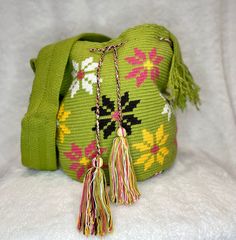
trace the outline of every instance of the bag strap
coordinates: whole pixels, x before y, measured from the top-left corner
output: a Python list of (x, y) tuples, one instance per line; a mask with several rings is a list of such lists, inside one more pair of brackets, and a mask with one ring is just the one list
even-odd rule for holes
[(41, 49), (38, 55), (37, 59), (32, 59), (30, 62), (32, 68), (35, 73), (32, 90), (29, 101), (29, 106), (27, 112), (21, 122), (21, 160), (23, 165), (30, 168), (40, 170), (55, 170), (58, 168), (56, 148), (56, 118), (60, 102), (59, 98), (61, 86), (63, 79), (70, 52), (73, 45), (76, 41), (85, 37), (93, 37), (101, 40), (110, 38), (103, 35), (92, 33), (82, 33), (82, 34), (47, 46)]

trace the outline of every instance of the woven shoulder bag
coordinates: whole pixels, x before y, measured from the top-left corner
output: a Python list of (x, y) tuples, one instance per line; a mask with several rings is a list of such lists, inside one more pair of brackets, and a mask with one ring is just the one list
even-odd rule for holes
[[(103, 235), (112, 231), (113, 227), (110, 205), (110, 201), (118, 204), (132, 204), (141, 196), (136, 181), (142, 181), (161, 173), (171, 167), (176, 157), (177, 149), (175, 108), (185, 110), (187, 100), (199, 107), (199, 87), (195, 84), (191, 74), (183, 61), (177, 38), (164, 27), (154, 24), (143, 24), (126, 30), (118, 37), (112, 39), (102, 34), (90, 33), (83, 33), (75, 37), (49, 45), (41, 49), (37, 58), (31, 59), (30, 63), (35, 75), (28, 109), (22, 121), (21, 143), (22, 163), (26, 167), (39, 170), (55, 170), (60, 168), (70, 177), (84, 184), (77, 227), (86, 235)], [(106, 185), (110, 186), (108, 194)]]

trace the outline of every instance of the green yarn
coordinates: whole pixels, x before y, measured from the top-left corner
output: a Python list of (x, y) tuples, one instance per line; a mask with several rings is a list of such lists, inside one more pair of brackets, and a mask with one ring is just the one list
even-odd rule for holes
[[(118, 56), (121, 90), (121, 95), (123, 99), (123, 109), (126, 120), (124, 127), (128, 134), (127, 139), (129, 144), (135, 172), (138, 181), (144, 180), (169, 167), (173, 164), (177, 150), (175, 142), (176, 132), (176, 120), (173, 112), (168, 120), (168, 113), (162, 114), (165, 105), (168, 104), (161, 94), (165, 89), (167, 84), (173, 53), (172, 47), (168, 42), (158, 41), (158, 33), (162, 36), (169, 37), (168, 33), (158, 26), (148, 25), (141, 26), (129, 29), (116, 38), (106, 41), (97, 42), (92, 39), (90, 34), (88, 39), (84, 36), (83, 41), (77, 41), (73, 46), (69, 58), (69, 66), (67, 71), (73, 72), (78, 63), (78, 70), (83, 69), (82, 64), (91, 57), (93, 58), (93, 63), (98, 63), (100, 56), (98, 53), (88, 51), (92, 48), (101, 48), (106, 46), (118, 44), (122, 42), (126, 42), (118, 51)], [(92, 152), (94, 152), (95, 131), (91, 130), (95, 127), (95, 114), (96, 84), (92, 84), (92, 94), (83, 86), (81, 81), (74, 80), (79, 83), (80, 89), (73, 94), (69, 88), (62, 100), (61, 105), (63, 108), (59, 117), (59, 126), (57, 138), (57, 144), (59, 155), (59, 162), (62, 169), (71, 177), (82, 182), (89, 165), (88, 157), (89, 159), (88, 149)], [(100, 119), (100, 128), (101, 146), (105, 151), (101, 154), (104, 161), (104, 171), (109, 185), (109, 172), (107, 167), (113, 140), (116, 136), (116, 125), (111, 116), (116, 112), (116, 84), (113, 54), (108, 52), (105, 56), (101, 72), (101, 97), (100, 105), (102, 109)], [(144, 66), (142, 64), (153, 65), (148, 60), (153, 49), (156, 49), (157, 56), (162, 56), (160, 63), (150, 68), (147, 76), (143, 82), (138, 87), (136, 78), (126, 78), (128, 74), (136, 68)], [(163, 130), (160, 137), (169, 136), (160, 148), (160, 154), (150, 154), (146, 160), (145, 155), (155, 149), (155, 142), (160, 145), (162, 140), (157, 141), (156, 136), (157, 132), (163, 124)], [(126, 58), (135, 57), (135, 47), (141, 55), (147, 59), (142, 63), (135, 65), (127, 62)], [(151, 69), (155, 66), (159, 68), (160, 74), (156, 81), (151, 80)], [(133, 144), (146, 144), (146, 139), (152, 138), (153, 144), (147, 144), (144, 151)], [(96, 74), (95, 69), (91, 73)], [(162, 162), (162, 154), (165, 158)], [(124, 111), (126, 105), (127, 110)]]
[[(80, 36), (78, 36), (53, 44), (51, 44), (41, 49), (36, 60), (34, 59), (30, 61), (31, 66), (35, 73), (35, 77), (32, 88), (28, 109), (21, 123), (22, 128), (21, 131), (21, 159), (24, 166), (34, 169), (43, 170), (55, 170), (58, 168), (55, 138), (56, 140), (56, 117), (59, 106), (59, 93), (70, 51), (73, 44)], [(35, 64), (37, 60), (37, 67)]]
[(97, 39), (109, 39), (105, 36), (100, 34), (83, 34), (45, 46), (40, 51), (37, 57), (30, 60), (31, 69), (35, 72), (35, 77), (33, 82), (32, 91), (30, 96), (28, 109), (21, 122), (21, 160), (23, 165), (30, 168), (40, 170), (55, 170), (59, 168), (56, 144), (56, 118), (60, 103), (60, 100), (64, 95), (68, 88), (68, 65), (67, 65), (72, 46), (77, 41), (85, 36), (95, 35)]
[(199, 91), (200, 89), (194, 81), (192, 76), (187, 67), (184, 63), (181, 54), (180, 47), (178, 41), (175, 36), (171, 33), (170, 34), (170, 39), (172, 40), (173, 46), (173, 55), (172, 60), (169, 77), (167, 86), (167, 90), (166, 90), (168, 94), (167, 96), (169, 100), (173, 103), (173, 108), (179, 107), (183, 111), (186, 107), (186, 103), (188, 99), (191, 103), (192, 103), (198, 108), (198, 104), (200, 104)]
[[(94, 65), (98, 62), (99, 54), (89, 52), (89, 48), (98, 48), (122, 42), (126, 42), (118, 51), (119, 64), (121, 83), (121, 94), (123, 98), (126, 120), (128, 136), (136, 176), (139, 181), (144, 180), (170, 167), (173, 163), (177, 153), (176, 136), (176, 121), (173, 108), (185, 109), (187, 100), (198, 106), (199, 102), (199, 88), (194, 81), (182, 58), (179, 45), (175, 36), (164, 27), (154, 24), (143, 24), (126, 30), (119, 37), (112, 39), (101, 34), (87, 33), (44, 47), (39, 53), (37, 59), (32, 59), (30, 63), (35, 75), (28, 109), (22, 121), (21, 142), (22, 164), (27, 167), (40, 170), (55, 170), (60, 167), (72, 178), (82, 182), (86, 172), (91, 163), (91, 149), (94, 150), (95, 132), (93, 128), (95, 124), (95, 116), (93, 108), (95, 104), (95, 94), (89, 94), (95, 91), (96, 85), (89, 86), (89, 82), (83, 85), (84, 72), (75, 71), (77, 64), (81, 68), (82, 63), (92, 57)], [(101, 105), (104, 113), (107, 108), (110, 115), (102, 115), (101, 119), (106, 126), (101, 128), (102, 146), (105, 150), (102, 155), (104, 162), (103, 168), (106, 175), (107, 182), (109, 183), (109, 177), (107, 165), (112, 142), (116, 131), (105, 132), (105, 127), (114, 124), (116, 105), (116, 87), (114, 75), (115, 71), (112, 55), (108, 53), (105, 57), (101, 75), (102, 79), (101, 90)], [(140, 78), (133, 73), (134, 69), (143, 67)], [(73, 95), (71, 88), (74, 81), (78, 89), (74, 88)], [(168, 38), (171, 43), (160, 40), (160, 38)], [(74, 77), (70, 74), (74, 71)]]

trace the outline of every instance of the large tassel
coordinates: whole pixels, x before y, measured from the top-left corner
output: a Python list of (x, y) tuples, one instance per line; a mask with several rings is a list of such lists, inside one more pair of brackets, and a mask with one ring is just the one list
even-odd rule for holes
[(93, 166), (88, 170), (84, 179), (83, 193), (81, 201), (79, 217), (77, 226), (79, 230), (83, 232), (86, 236), (90, 235), (98, 235), (102, 236), (112, 231), (112, 226), (113, 226), (111, 213), (109, 199), (108, 195), (106, 191), (106, 178), (103, 169), (102, 170), (103, 161), (101, 157), (98, 157), (93, 160)]
[(126, 136), (126, 130), (120, 126), (117, 131), (117, 137), (113, 140), (113, 144), (112, 149), (110, 155), (109, 164), (110, 186), (110, 195), (111, 201), (116, 203), (123, 204), (131, 204), (136, 201), (140, 197), (140, 193), (138, 189), (134, 169), (132, 163), (132, 159), (130, 153), (128, 142)]

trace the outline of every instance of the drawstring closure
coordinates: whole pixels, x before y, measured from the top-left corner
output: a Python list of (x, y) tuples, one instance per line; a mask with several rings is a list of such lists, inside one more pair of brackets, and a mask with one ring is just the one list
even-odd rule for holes
[(90, 52), (97, 52), (101, 53), (101, 55), (98, 64), (96, 75), (97, 79), (96, 100), (96, 112), (95, 110), (96, 116), (96, 139), (97, 157), (101, 155), (100, 138), (99, 120), (100, 116), (100, 107), (99, 103), (100, 101), (100, 97), (101, 89), (100, 91), (101, 79), (101, 69), (103, 64), (104, 58), (106, 53), (113, 51), (114, 64), (115, 68), (116, 87), (117, 101), (118, 114), (119, 114), (118, 120), (119, 128), (123, 127), (122, 126), (122, 118), (123, 120), (122, 111), (121, 99), (120, 86), (120, 80), (118, 62), (118, 48), (124, 45), (125, 43), (126, 42), (122, 42), (116, 45), (110, 45), (103, 48), (92, 48), (91, 47)]
[(101, 70), (106, 53), (112, 50), (113, 54), (115, 69), (117, 104), (119, 117), (118, 118), (118, 124), (117, 137), (114, 139), (108, 163), (109, 167), (110, 185), (110, 197), (112, 202), (123, 204), (130, 204), (134, 202), (139, 198), (140, 194), (137, 188), (135, 175), (132, 163), (132, 159), (130, 154), (128, 142), (126, 138), (126, 131), (122, 126), (122, 110), (120, 88), (120, 79), (119, 74), (117, 49), (122, 46), (125, 42), (119, 43), (121, 44), (108, 46), (104, 48), (90, 49), (91, 52), (100, 52), (101, 54), (98, 64), (96, 75), (97, 79), (96, 100), (96, 143), (97, 155), (92, 161), (92, 166), (86, 173), (84, 180), (84, 184), (77, 227), (81, 231), (87, 236), (91, 234), (98, 235), (103, 235), (112, 231), (113, 227), (113, 224), (109, 198), (106, 189), (106, 179), (105, 174), (102, 168), (103, 160), (101, 156), (100, 135), (99, 123), (100, 113), (100, 104), (99, 106), (101, 90)]
[[(116, 87), (117, 102), (118, 118), (118, 123), (117, 136), (113, 140), (112, 146), (108, 163), (109, 168), (110, 186), (110, 197), (111, 201), (116, 203), (123, 204), (132, 204), (139, 198), (140, 194), (137, 186), (135, 172), (132, 163), (132, 158), (130, 153), (129, 146), (126, 136), (127, 134), (125, 128), (122, 127), (122, 122), (123, 118), (122, 111), (121, 99), (120, 86), (120, 80), (118, 62), (118, 48), (124, 45), (124, 42), (121, 42), (120, 44), (107, 46), (103, 48), (93, 48), (89, 50), (92, 52), (100, 52), (101, 54), (97, 69), (97, 83), (96, 106), (96, 130), (97, 152), (97, 159), (100, 159), (100, 148), (99, 125), (99, 121), (100, 113), (99, 109), (100, 93), (101, 69), (104, 59), (105, 54), (108, 52), (113, 51), (113, 55), (115, 71)], [(98, 165), (101, 166), (100, 162)]]

